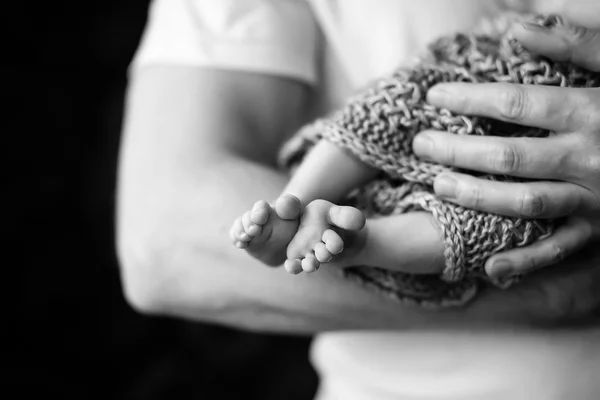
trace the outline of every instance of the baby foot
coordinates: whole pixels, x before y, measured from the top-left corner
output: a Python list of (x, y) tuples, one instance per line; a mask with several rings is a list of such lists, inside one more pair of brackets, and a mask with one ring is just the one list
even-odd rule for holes
[(362, 212), (354, 207), (344, 206), (339, 206), (324, 200), (315, 200), (307, 205), (303, 212), (298, 230), (287, 248), (287, 259), (284, 265), (287, 271), (293, 274), (316, 271), (320, 265), (331, 261), (334, 255), (340, 255), (345, 247), (357, 251), (364, 243), (364, 232), (365, 218)]
[(230, 236), (235, 246), (241, 249), (245, 249), (250, 255), (268, 265), (273, 266), (279, 266), (285, 261), (287, 246), (297, 231), (299, 223), (298, 219), (301, 209), (300, 202), (296, 197), (289, 195), (283, 195), (277, 200), (274, 208), (265, 201), (259, 201), (255, 203), (252, 209), (236, 219), (230, 231)]

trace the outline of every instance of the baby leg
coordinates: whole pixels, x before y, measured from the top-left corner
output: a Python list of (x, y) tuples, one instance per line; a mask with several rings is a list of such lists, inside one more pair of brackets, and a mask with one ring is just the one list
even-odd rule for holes
[[(339, 267), (344, 267), (364, 265), (378, 267), (399, 272), (419, 274), (440, 274), (445, 266), (444, 246), (439, 237), (439, 231), (435, 226), (431, 214), (424, 212), (417, 212), (388, 216), (380, 218), (365, 220), (361, 212), (352, 207), (341, 207), (322, 200), (316, 200), (307, 206), (302, 217), (298, 231), (288, 247), (285, 268), (289, 273), (312, 272), (319, 268), (321, 264), (330, 262)], [(423, 253), (423, 249), (430, 250)]]
[(336, 203), (340, 201), (352, 190), (375, 178), (380, 171), (364, 163), (344, 149), (325, 140), (320, 140), (305, 157), (297, 169), (283, 192), (293, 195), (299, 199), (304, 207), (314, 200), (321, 199)]
[[(238, 248), (246, 249), (251, 255), (269, 265), (280, 265), (285, 259), (285, 249), (298, 230), (300, 214), (303, 208), (314, 200), (319, 199), (330, 201), (339, 201), (354, 188), (375, 177), (378, 171), (363, 163), (337, 146), (325, 141), (320, 141), (305, 158), (292, 177), (282, 196), (278, 200), (274, 208), (264, 201), (257, 202), (252, 209), (244, 214), (235, 221), (230, 232), (231, 239)], [(313, 217), (319, 218), (321, 226), (330, 226), (325, 214), (321, 213), (308, 213)], [(364, 221), (361, 211), (353, 209), (352, 215)], [(311, 225), (315, 224), (312, 218)]]
[(333, 203), (340, 201), (353, 189), (374, 178), (379, 171), (362, 162), (336, 145), (322, 140), (308, 153), (285, 190), (301, 200), (303, 209), (298, 232), (291, 241), (287, 251), (288, 259), (285, 266), (289, 273), (310, 272), (315, 271), (321, 263), (329, 262), (335, 255), (338, 259), (342, 250), (356, 252), (360, 248), (365, 232), (361, 232), (365, 223), (365, 218), (361, 211), (353, 207), (340, 207)]

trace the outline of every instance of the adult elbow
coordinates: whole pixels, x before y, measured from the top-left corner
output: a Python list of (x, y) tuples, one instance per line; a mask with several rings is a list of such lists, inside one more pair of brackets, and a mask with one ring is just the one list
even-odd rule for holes
[[(127, 303), (138, 313), (150, 315), (165, 315), (177, 317), (191, 317), (202, 320), (212, 321), (236, 308), (236, 297), (229, 285), (220, 285), (211, 280), (210, 276), (198, 275), (194, 278), (190, 278), (190, 271), (185, 268), (189, 263), (187, 258), (191, 253), (195, 254), (198, 248), (175, 242), (166, 228), (157, 230), (151, 235), (134, 235), (119, 235), (117, 242), (117, 250), (120, 266), (123, 295)], [(207, 264), (207, 260), (194, 259), (194, 265)]]
[(160, 263), (161, 255), (164, 251), (151, 240), (145, 240), (137, 238), (130, 238), (125, 234), (120, 233), (117, 242), (117, 253), (121, 274), (121, 283), (124, 299), (137, 312), (150, 315), (163, 314), (167, 306), (169, 294), (169, 286), (165, 272)]

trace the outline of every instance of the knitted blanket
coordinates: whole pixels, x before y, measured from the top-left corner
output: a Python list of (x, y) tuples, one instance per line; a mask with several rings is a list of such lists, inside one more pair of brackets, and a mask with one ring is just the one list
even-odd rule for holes
[[(445, 246), (445, 269), (440, 276), (410, 274), (391, 271), (373, 266), (359, 266), (343, 269), (345, 276), (395, 299), (433, 307), (463, 305), (489, 284), (506, 288), (518, 279), (496, 282), (486, 275), (483, 266), (486, 260), (495, 253), (527, 245), (550, 236), (559, 220), (528, 220), (491, 214), (468, 209), (445, 201), (434, 194), (432, 184), (439, 173), (456, 169), (422, 160), (415, 156), (411, 147), (414, 136), (425, 129), (443, 130), (459, 135), (487, 135), (541, 137), (549, 135), (548, 131), (489, 119), (457, 114), (431, 106), (425, 100), (428, 89), (439, 82), (503, 82), (571, 87), (600, 87), (600, 75), (567, 63), (555, 62), (528, 52), (507, 32), (510, 23), (525, 16), (506, 15), (494, 21), (486, 21), (472, 33), (443, 37), (431, 44), (427, 52), (414, 66), (400, 68), (348, 101), (342, 109), (303, 128), (285, 144), (280, 153), (280, 165), (291, 172), (318, 141), (327, 140), (343, 148), (367, 164), (382, 171), (376, 179), (348, 195), (344, 203), (359, 208), (370, 218), (414, 211), (426, 211), (431, 213), (438, 227)], [(536, 17), (535, 22), (548, 27), (562, 23), (556, 17)], [(512, 177), (478, 174), (482, 178), (501, 181), (518, 181)], [(473, 175), (473, 171), (459, 171)]]

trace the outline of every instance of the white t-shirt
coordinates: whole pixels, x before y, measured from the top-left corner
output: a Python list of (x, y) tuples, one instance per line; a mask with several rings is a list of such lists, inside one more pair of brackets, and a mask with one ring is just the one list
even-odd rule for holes
[[(322, 113), (338, 105), (359, 87), (407, 62), (431, 40), (445, 33), (468, 30), (480, 17), (498, 12), (501, 1), (486, 0), (154, 0), (142, 41), (131, 67), (135, 69), (154, 64), (170, 64), (250, 71), (294, 78), (318, 88), (318, 112)], [(405, 400), (441, 399), (448, 400), (480, 400), (503, 399), (552, 400), (565, 399), (590, 400), (600, 398), (600, 332), (596, 331), (527, 334), (523, 333), (391, 332), (353, 332), (320, 334), (313, 344), (311, 358), (321, 378), (318, 400), (390, 399)]]

